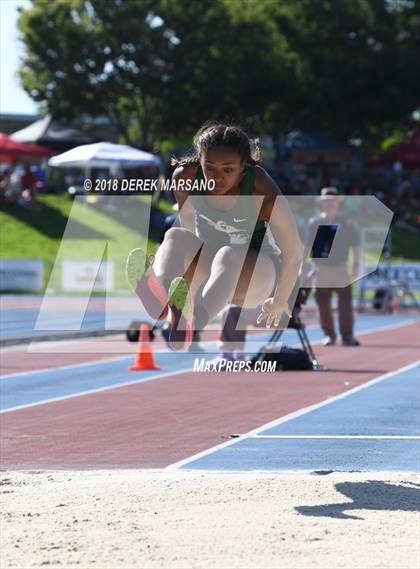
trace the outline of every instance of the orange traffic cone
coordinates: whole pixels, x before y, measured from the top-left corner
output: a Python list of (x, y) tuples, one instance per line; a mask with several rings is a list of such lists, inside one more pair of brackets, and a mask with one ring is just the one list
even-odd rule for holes
[(160, 366), (155, 365), (149, 337), (149, 329), (148, 325), (143, 323), (140, 327), (139, 340), (137, 346), (136, 355), (134, 365), (128, 367), (128, 370), (134, 371), (139, 370), (157, 370), (161, 369)]

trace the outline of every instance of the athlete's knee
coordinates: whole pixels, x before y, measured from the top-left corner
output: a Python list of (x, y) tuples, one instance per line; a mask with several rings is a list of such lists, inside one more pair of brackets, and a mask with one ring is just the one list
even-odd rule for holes
[(231, 267), (243, 264), (244, 260), (241, 256), (237, 250), (230, 246), (222, 246), (216, 254), (215, 259), (218, 263)]
[(184, 238), (187, 232), (188, 233), (192, 233), (187, 230), (187, 229), (179, 227), (172, 227), (166, 231), (165, 235), (165, 239), (169, 240), (170, 239), (175, 239)]
[(192, 232), (187, 229), (179, 227), (173, 227), (166, 231), (164, 240), (167, 242), (175, 242), (183, 247), (187, 247), (191, 245), (199, 247), (199, 240)]

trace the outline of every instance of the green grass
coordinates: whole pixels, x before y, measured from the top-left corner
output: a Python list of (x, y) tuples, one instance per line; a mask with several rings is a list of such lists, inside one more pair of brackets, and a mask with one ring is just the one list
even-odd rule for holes
[(0, 246), (1, 258), (20, 258), (43, 259), (48, 265), (53, 263), (65, 228), (72, 204), (72, 200), (66, 196), (39, 195), (39, 211), (29, 211), (17, 206), (9, 206), (0, 212), (1, 235)]
[[(17, 206), (8, 207), (0, 212), (1, 235), (0, 246), (0, 258), (15, 258), (40, 259), (45, 261), (46, 275), (46, 285), (52, 274), (52, 287), (59, 290), (61, 275), (59, 262), (52, 270), (58, 254), (60, 259), (97, 259), (102, 257), (105, 243), (108, 243), (107, 257), (115, 262), (115, 290), (125, 290), (125, 263), (128, 252), (135, 247), (144, 247), (146, 242), (144, 231), (144, 216), (139, 215), (141, 202), (146, 202), (143, 198), (134, 198), (129, 202), (131, 207), (118, 207), (122, 203), (119, 197), (114, 198), (115, 210), (105, 207), (106, 200), (96, 200), (89, 204), (73, 200), (65, 195), (38, 195), (38, 208), (29, 211)], [(148, 249), (152, 251), (157, 247), (152, 235)], [(71, 223), (67, 223), (71, 211)]]

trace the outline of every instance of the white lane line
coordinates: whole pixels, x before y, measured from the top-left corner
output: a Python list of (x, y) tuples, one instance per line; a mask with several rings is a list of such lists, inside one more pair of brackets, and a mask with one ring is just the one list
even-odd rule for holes
[(70, 369), (75, 369), (84, 367), (89, 366), (93, 366), (113, 362), (126, 360), (130, 358), (129, 353), (125, 356), (119, 356), (106, 358), (94, 360), (92, 361), (66, 365), (62, 366), (53, 367), (38, 369), (30, 371), (17, 372), (0, 376), (0, 380), (5, 380), (23, 376), (29, 376), (34, 374), (59, 371)]
[(23, 409), (55, 402), (98, 393), (111, 390), (134, 385), (151, 381), (169, 376), (174, 376), (191, 371), (191, 368), (187, 368), (173, 372), (168, 372), (147, 377), (144, 377), (137, 380), (125, 382), (103, 387), (58, 397), (48, 399), (37, 402), (22, 405), (2, 410), (0, 410), (0, 414), (3, 414)]
[(254, 435), (247, 438), (254, 439), (288, 439), (319, 440), (317, 439), (326, 440), (334, 439), (343, 440), (416, 440), (420, 440), (420, 436), (412, 435), (341, 435)]
[(269, 422), (263, 425), (229, 441), (216, 445), (204, 451), (195, 454), (187, 458), (167, 466), (166, 469), (170, 470), (180, 468), (225, 448), (256, 435), (264, 431), (299, 417), (305, 414), (333, 403), (374, 385), (389, 378), (412, 369), (419, 365), (419, 360), (391, 372), (385, 374), (366, 383), (336, 396), (298, 410), (282, 417)]

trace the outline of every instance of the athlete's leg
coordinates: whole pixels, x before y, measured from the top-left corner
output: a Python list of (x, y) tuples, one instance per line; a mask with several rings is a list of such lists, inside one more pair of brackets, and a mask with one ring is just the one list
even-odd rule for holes
[(214, 254), (203, 241), (191, 232), (183, 228), (171, 228), (165, 235), (164, 241), (156, 254), (154, 266), (157, 277), (165, 286), (168, 290), (168, 305), (170, 309), (171, 323), (168, 342), (172, 349), (179, 351), (185, 351), (189, 346), (193, 338), (194, 326), (194, 298), (198, 290), (202, 288), (210, 273), (211, 262)]
[(181, 276), (185, 276), (190, 286), (190, 289), (193, 295), (207, 278), (210, 272), (211, 260), (211, 255), (201, 239), (187, 229), (175, 227), (168, 230), (165, 235), (164, 239), (155, 256), (154, 267), (156, 275), (164, 284), (168, 289), (172, 280), (176, 277)]
[(197, 291), (202, 290), (203, 284), (207, 279), (210, 272), (211, 261), (213, 254), (209, 248), (203, 243), (201, 247), (187, 268), (184, 273), (184, 277), (177, 277), (171, 281), (168, 293), (168, 305), (170, 309), (171, 320), (171, 324), (168, 342), (171, 348), (178, 351), (184, 351), (188, 349), (194, 337), (194, 317), (197, 309), (201, 309), (200, 303), (195, 309), (195, 299)]
[(144, 250), (138, 248), (131, 251), (127, 259), (126, 268), (126, 274), (127, 280), (132, 290), (142, 302), (144, 307), (150, 316), (155, 319), (165, 319), (168, 313), (167, 304), (168, 303), (167, 290), (155, 274), (152, 261), (152, 256), (148, 255)]
[(252, 327), (255, 323), (261, 311), (260, 307), (244, 309), (241, 306), (231, 305), (223, 312), (222, 319), (222, 328), (219, 347), (222, 353), (234, 353), (234, 357), (241, 357), (244, 351), (248, 326)]
[(134, 249), (130, 254), (127, 260), (127, 279), (132, 289), (140, 299), (151, 317), (157, 319), (166, 318), (167, 314), (168, 296), (167, 292), (173, 279), (187, 273), (188, 282), (194, 281), (193, 285), (198, 288), (206, 278), (211, 264), (208, 252), (201, 254), (204, 243), (188, 230), (181, 228), (171, 228), (166, 232), (165, 237), (156, 254), (154, 261), (141, 249)]
[(233, 303), (240, 306), (253, 307), (264, 302), (272, 290), (275, 283), (276, 273), (272, 259), (265, 255), (252, 250), (248, 250), (247, 246), (242, 247), (238, 246), (233, 247), (225, 246), (216, 253), (213, 260), (209, 277), (201, 293), (196, 313), (196, 325), (198, 329), (204, 326), (229, 304)]
[(277, 279), (277, 272), (272, 258), (266, 254), (251, 249), (247, 254), (234, 296), (233, 302), (245, 308), (252, 308), (261, 304), (271, 295)]

